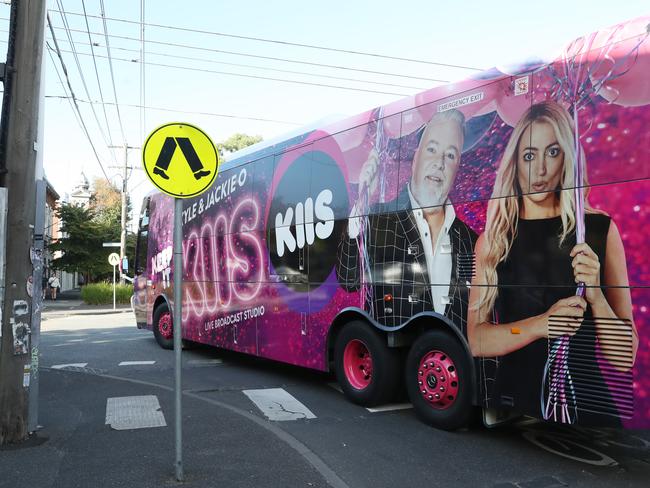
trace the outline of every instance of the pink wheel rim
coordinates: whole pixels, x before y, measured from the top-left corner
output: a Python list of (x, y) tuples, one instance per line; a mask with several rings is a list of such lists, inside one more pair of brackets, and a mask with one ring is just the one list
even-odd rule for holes
[(170, 339), (173, 337), (172, 316), (170, 312), (167, 312), (162, 314), (158, 322), (158, 328), (161, 335), (165, 339)]
[(458, 372), (452, 359), (445, 353), (437, 350), (433, 350), (425, 354), (422, 358), (418, 367), (418, 377), (417, 379), (421, 396), (432, 408), (439, 410), (449, 409), (455, 402), (458, 396), (459, 386)]
[(343, 363), (346, 379), (352, 387), (359, 390), (363, 390), (371, 383), (372, 379), (373, 362), (372, 357), (366, 345), (361, 341), (357, 339), (353, 339), (346, 344), (343, 355)]

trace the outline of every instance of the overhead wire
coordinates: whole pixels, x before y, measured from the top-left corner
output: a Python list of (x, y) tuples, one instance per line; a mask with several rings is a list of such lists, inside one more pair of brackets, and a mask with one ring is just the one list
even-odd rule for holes
[[(141, 108), (153, 110), (189, 114), (209, 116), (247, 120), (262, 122), (277, 123), (297, 126), (301, 125), (300, 123), (282, 120), (236, 115), (215, 113), (211, 112), (193, 111), (169, 108), (165, 107), (149, 106), (144, 107), (138, 104), (122, 104), (122, 107), (136, 108), (141, 109)], [(60, 99), (65, 98), (68, 96), (52, 95), (46, 95), (46, 98), (55, 99)], [(98, 104), (100, 103), (81, 99), (76, 100), (81, 103)], [(104, 102), (108, 105), (115, 105), (111, 102)]]
[[(247, 74), (229, 72), (182, 66), (160, 63), (148, 62), (145, 64), (152, 66), (171, 68), (190, 71), (217, 74), (245, 78), (282, 82), (293, 84), (330, 88), (370, 93), (399, 96), (406, 96), (410, 94), (367, 89), (345, 86), (303, 81), (269, 77)], [(112, 57), (113, 60), (131, 63), (139, 63), (139, 60)], [(79, 53), (82, 55), (91, 55), (86, 53)], [(101, 55), (95, 55), (99, 57), (106, 57)], [(67, 52), (65, 49), (61, 52)]]
[(73, 90), (65, 63), (59, 47), (49, 14), (47, 12), (47, 21), (55, 47), (57, 56), (58, 56), (63, 72), (65, 76), (72, 100), (77, 113), (85, 135), (90, 144), (96, 159), (108, 183), (110, 183), (110, 180), (99, 157), (98, 153), (89, 132), (82, 115)]
[(140, 58), (142, 62), (140, 65), (140, 106), (141, 104), (140, 113), (140, 140), (144, 140), (144, 132), (146, 125), (146, 87), (145, 78), (146, 74), (145, 55), (146, 54), (145, 49), (145, 0), (140, 0)]
[[(165, 53), (149, 51), (149, 55), (162, 56), (169, 58), (193, 61), (197, 61), (214, 64), (276, 72), (308, 76), (346, 81), (401, 88), (419, 90), (423, 90), (426, 88), (409, 85), (403, 85), (378, 81), (343, 77), (313, 73), (303, 71), (287, 70), (276, 68), (218, 61), (211, 59), (176, 55)], [(133, 49), (119, 47), (114, 47), (111, 49), (127, 52), (139, 53), (142, 51)], [(138, 62), (137, 60), (131, 59), (130, 62)], [(87, 45), (87, 43), (81, 43), (77, 42), (77, 44)], [(96, 47), (99, 43), (93, 43)], [(142, 64), (148, 64), (145, 62)]]
[[(147, 23), (146, 26), (185, 32), (196, 33), (229, 38), (275, 44), (334, 52), (394, 60), (430, 65), (478, 71), (482, 71), (484, 68), (479, 68), (455, 64), (438, 62), (380, 54), (376, 53), (337, 48), (301, 43), (258, 37), (230, 34), (214, 31), (152, 23)], [(126, 19), (114, 18), (106, 18), (106, 20), (131, 24), (139, 24), (139, 22)], [(102, 19), (104, 17), (102, 12)]]
[(117, 115), (123, 141), (124, 145), (127, 146), (127, 144), (123, 126), (120, 112), (117, 94), (111, 53), (110, 48), (110, 44), (108, 36), (108, 30), (105, 16), (104, 1), (100, 0), (101, 17), (103, 22), (104, 34), (106, 41), (106, 46), (108, 57), (111, 79), (116, 107)]
[[(70, 45), (71, 51), (65, 51), (72, 54), (79, 73), (81, 82), (87, 97), (92, 98), (85, 79), (84, 72), (81, 66), (75, 44), (66, 17), (66, 12), (60, 0), (56, 0), (57, 4), (59, 8), (58, 12), (64, 25), (64, 29)], [(112, 145), (110, 136), (107, 136), (100, 122), (94, 107), (91, 107), (93, 115), (103, 139), (107, 146)]]
[[(391, 73), (373, 70), (313, 62), (294, 59), (260, 55), (237, 51), (231, 51), (179, 43), (144, 39), (145, 44), (154, 44), (167, 47), (175, 47), (192, 50), (230, 55), (297, 64), (349, 71), (395, 77), (409, 79), (441, 83), (447, 83), (449, 80), (440, 79), (395, 73)], [(131, 41), (139, 41), (139, 39), (134, 37), (109, 34), (109, 38)], [(69, 29), (73, 32), (86, 33), (81, 30)], [(98, 35), (104, 35), (93, 31), (91, 34)], [(10, 20), (6, 18), (0, 18), (0, 20)], [(54, 28), (61, 29), (59, 26)]]
[(86, 14), (85, 0), (82, 0), (82, 6), (84, 13), (84, 18), (86, 26), (88, 37), (90, 47), (93, 60), (94, 69), (96, 77), (103, 112), (108, 134), (109, 144), (109, 148), (112, 154), (114, 162), (116, 160), (115, 153), (114, 153), (112, 136), (108, 119), (104, 97), (96, 60), (93, 43), (91, 37), (89, 23)]

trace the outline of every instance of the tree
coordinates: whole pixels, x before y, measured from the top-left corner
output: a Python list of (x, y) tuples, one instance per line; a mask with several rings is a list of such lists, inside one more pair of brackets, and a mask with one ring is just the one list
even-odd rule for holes
[(95, 220), (109, 226), (117, 222), (119, 227), (121, 216), (121, 194), (120, 190), (105, 179), (96, 178), (93, 183), (94, 190), (89, 201), (89, 206), (95, 214)]
[(224, 156), (224, 152), (231, 153), (257, 143), (264, 139), (259, 135), (253, 136), (241, 133), (235, 133), (223, 142), (217, 143), (217, 148), (219, 152), (220, 156)]
[[(56, 212), (62, 223), (61, 230), (64, 236), (49, 246), (49, 250), (53, 253), (61, 252), (59, 256), (53, 259), (52, 268), (72, 272), (78, 272), (84, 275), (87, 282), (112, 278), (112, 267), (107, 260), (108, 255), (113, 249), (103, 247), (103, 242), (117, 242), (120, 238), (121, 195), (117, 188), (104, 180), (96, 179), (94, 183), (94, 190), (87, 208), (79, 205), (63, 203)], [(134, 245), (134, 237), (127, 235), (127, 255), (131, 263), (135, 254)]]

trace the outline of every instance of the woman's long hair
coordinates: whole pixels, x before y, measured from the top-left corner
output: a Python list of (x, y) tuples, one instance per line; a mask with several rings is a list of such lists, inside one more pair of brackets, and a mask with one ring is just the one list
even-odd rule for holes
[[(488, 204), (485, 235), (489, 248), (484, 264), (485, 286), (481, 288), (480, 299), (478, 305), (480, 322), (488, 321), (498, 295), (498, 278), (496, 269), (498, 264), (506, 260), (517, 233), (520, 205), (523, 193), (517, 177), (517, 163), (520, 141), (525, 130), (535, 122), (544, 122), (551, 125), (564, 155), (564, 168), (559, 186), (556, 190), (558, 194), (562, 228), (558, 243), (560, 246), (575, 227), (574, 169), (576, 156), (572, 118), (566, 109), (554, 101), (546, 101), (532, 106), (523, 115), (515, 127), (503, 154), (496, 177), (492, 197)], [(583, 171), (584, 177), (581, 186), (586, 187), (586, 171)], [(585, 209), (591, 210), (587, 202), (585, 197)], [(571, 188), (561, 192), (561, 188)]]

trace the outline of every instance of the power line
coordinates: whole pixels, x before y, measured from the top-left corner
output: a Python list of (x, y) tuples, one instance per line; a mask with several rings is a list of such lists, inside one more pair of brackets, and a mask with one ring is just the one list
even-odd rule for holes
[(116, 159), (115, 154), (113, 149), (111, 146), (113, 146), (112, 135), (110, 129), (110, 125), (108, 119), (106, 108), (104, 102), (103, 92), (98, 71), (92, 40), (90, 33), (90, 29), (87, 16), (86, 17), (85, 0), (82, 0), (82, 5), (84, 12), (84, 18), (85, 22), (90, 46), (93, 60), (94, 69), (96, 76), (100, 97), (102, 104), (102, 108), (107, 128), (108, 133), (109, 145), (113, 158), (114, 162)]
[[(260, 59), (276, 61), (320, 67), (373, 74), (432, 82), (447, 83), (449, 80), (438, 79), (378, 71), (344, 66), (334, 65), (277, 57), (259, 55), (243, 52), (222, 50), (193, 45), (151, 40), (145, 40), (143, 41), (146, 43), (169, 47), (176, 47), (207, 52), (216, 53)], [(132, 41), (140, 41), (140, 39), (132, 37), (112, 34), (110, 38)], [(72, 32), (85, 33), (83, 30), (70, 29)], [(93, 31), (91, 34), (98, 35), (104, 35)], [(0, 20), (9, 20), (5, 18), (0, 18)], [(62, 29), (59, 26), (54, 29)]]
[[(366, 56), (394, 60), (423, 64), (462, 69), (478, 71), (482, 71), (482, 68), (478, 68), (453, 64), (436, 62), (417, 59), (386, 55), (381, 54), (329, 47), (264, 38), (230, 34), (220, 32), (203, 30), (152, 23), (146, 23), (147, 26), (178, 31), (204, 34), (213, 36), (224, 37), (283, 45), (334, 52)], [(139, 22), (126, 19), (112, 18), (105, 18), (108, 20), (130, 24), (141, 24)], [(102, 19), (104, 17), (102, 12)], [(96, 18), (100, 17), (94, 16)]]
[[(48, 53), (52, 62), (52, 66), (53, 66), (65, 94), (65, 96), (60, 98), (66, 98), (71, 108), (73, 114), (80, 128), (84, 131), (83, 126), (79, 118), (79, 116), (74, 106), (72, 101), (72, 97), (67, 95), (67, 90), (58, 69), (54, 58), (52, 54), (55, 50), (48, 45)], [(46, 95), (45, 98), (49, 98)]]
[[(91, 99), (91, 97), (79, 59), (75, 44), (71, 34), (67, 20), (65, 11), (62, 4), (59, 0), (56, 0), (60, 10), (58, 11), (61, 17), (71, 50), (69, 53), (73, 54), (73, 55), (86, 96)], [(98, 117), (94, 107), (91, 107), (93, 115), (103, 139), (106, 144), (111, 144), (111, 139), (109, 134), (108, 138), (104, 131)], [(110, 131), (108, 124), (106, 128)]]
[(140, 58), (142, 62), (140, 65), (140, 103), (141, 107), (140, 112), (140, 139), (144, 141), (144, 130), (146, 126), (146, 86), (145, 79), (146, 73), (145, 66), (145, 25), (144, 21), (145, 17), (145, 0), (140, 0)]
[[(164, 53), (149, 51), (149, 55), (163, 56), (167, 58), (171, 58), (192, 61), (197, 61), (215, 64), (268, 71), (309, 76), (330, 79), (363, 83), (400, 88), (419, 90), (424, 90), (424, 87), (396, 84), (370, 80), (343, 77), (306, 72), (302, 71), (288, 70), (259, 66), (236, 63), (231, 63), (204, 58), (175, 55)], [(117, 47), (113, 47), (112, 49), (126, 52), (141, 53), (141, 50)], [(88, 43), (81, 43), (77, 42), (77, 44), (88, 45)], [(98, 43), (92, 43), (93, 46), (98, 46)], [(139, 62), (132, 59), (131, 62)], [(140, 63), (144, 65), (149, 63)]]
[[(110, 182), (107, 174), (100, 159), (94, 144), (91, 138), (76, 100), (64, 61), (59, 48), (49, 14), (47, 12), (47, 22), (55, 45), (56, 51), (58, 57), (69, 88), (71, 97), (75, 108), (79, 116), (79, 119), (85, 134), (91, 146), (96, 159), (107, 181)], [(48, 47), (51, 49), (48, 43)]]
[[(141, 108), (145, 109), (177, 113), (190, 114), (229, 118), (274, 123), (279, 123), (289, 125), (293, 125), (297, 126), (302, 124), (294, 122), (279, 120), (254, 117), (250, 117), (237, 115), (197, 111), (190, 111), (163, 107), (149, 106), (144, 106), (137, 104), (122, 104), (123, 107), (136, 108), (140, 109)], [(57, 95), (46, 95), (46, 98), (55, 99), (71, 98), (66, 95), (65, 96)], [(95, 102), (81, 99), (77, 99), (77, 102), (92, 104), (98, 104), (101, 102)], [(114, 105), (114, 102), (103, 102), (107, 105)]]
[(109, 41), (108, 34), (107, 25), (105, 15), (104, 4), (103, 0), (100, 0), (101, 16), (103, 23), (104, 33), (106, 41), (106, 47), (107, 51), (112, 84), (114, 95), (115, 103), (118, 119), (123, 141), (126, 147), (127, 144), (121, 117), (118, 100), (116, 89), (112, 60)]
[[(147, 62), (146, 64), (150, 66), (154, 66), (200, 72), (254, 79), (282, 82), (301, 85), (340, 89), (347, 90), (379, 94), (401, 96), (406, 96), (409, 94), (382, 91), (345, 86), (311, 82), (278, 78), (266, 77), (262, 76), (238, 73), (220, 71), (184, 66), (172, 65), (161, 63), (157, 63)], [(140, 63), (140, 60), (119, 58), (113, 57), (113, 60), (131, 63)], [(78, 53), (82, 55), (91, 56), (87, 53)], [(98, 57), (107, 57), (100, 55), (95, 55)], [(68, 52), (65, 49), (61, 52)]]

